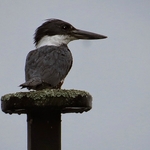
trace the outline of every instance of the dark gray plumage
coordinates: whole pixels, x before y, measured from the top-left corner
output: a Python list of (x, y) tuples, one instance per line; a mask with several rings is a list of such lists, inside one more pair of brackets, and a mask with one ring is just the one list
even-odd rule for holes
[(40, 90), (48, 88), (52, 89), (53, 88), (61, 88), (61, 84), (62, 85), (65, 78), (71, 68), (73, 60), (72, 55), (70, 51), (67, 46), (68, 43), (73, 40), (82, 39), (102, 39), (107, 37), (105, 36), (94, 33), (81, 30), (75, 28), (70, 24), (61, 20), (55, 19), (49, 19), (39, 27), (37, 29), (35, 33), (34, 41), (37, 48), (34, 50), (29, 52), (26, 59), (25, 72), (25, 78), (26, 82), (20, 85), (23, 88), (38, 90)]
[(32, 89), (39, 90), (45, 88), (60, 88), (62, 84), (64, 79), (68, 73), (72, 65), (72, 55), (70, 51), (67, 46), (68, 45), (62, 45), (58, 48), (57, 46), (44, 46), (35, 50), (29, 52), (29, 53), (27, 56), (25, 70), (26, 73), (25, 78), (27, 82), (26, 82), (20, 86), (24, 87), (22, 88), (27, 87), (28, 89)]

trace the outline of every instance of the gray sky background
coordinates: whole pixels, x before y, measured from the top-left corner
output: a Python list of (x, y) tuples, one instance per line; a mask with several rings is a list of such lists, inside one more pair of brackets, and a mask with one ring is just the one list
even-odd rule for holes
[[(19, 89), (18, 85), (24, 82), (24, 66), (27, 53), (34, 48), (33, 41), (33, 35), (36, 28), (43, 23), (45, 19), (52, 18), (58, 18), (69, 22), (77, 28), (103, 34), (108, 36), (106, 40), (88, 41), (73, 41), (68, 45), (72, 52), (74, 59), (73, 66), (64, 83), (63, 88), (68, 89), (76, 89), (88, 91), (93, 97), (93, 107), (91, 111), (81, 114), (66, 114), (62, 115), (62, 150), (116, 150), (149, 150), (150, 146), (150, 79), (150, 24), (150, 0), (138, 0), (134, 1), (128, 0), (104, 0), (77, 0), (73, 1), (69, 0), (57, 0), (53, 1), (47, 0), (28, 0), (24, 1), (16, 0), (0, 0), (0, 61), (1, 67), (0, 78), (1, 84), (0, 95), (22, 91), (28, 91)], [(27, 150), (26, 115), (10, 115), (0, 112), (0, 150)]]

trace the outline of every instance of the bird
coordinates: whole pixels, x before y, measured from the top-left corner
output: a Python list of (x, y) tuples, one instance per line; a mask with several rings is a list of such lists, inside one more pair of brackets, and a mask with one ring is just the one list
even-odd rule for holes
[(44, 23), (35, 30), (34, 39), (35, 49), (29, 52), (26, 58), (25, 69), (25, 82), (20, 85), (21, 88), (26, 88), (29, 90), (33, 90), (54, 89), (61, 89), (61, 87), (66, 77), (72, 66), (73, 60), (72, 54), (67, 45), (70, 41), (81, 39), (87, 40), (104, 39), (108, 37), (106, 36), (91, 32), (78, 29), (73, 26), (69, 23), (59, 19), (47, 19)]

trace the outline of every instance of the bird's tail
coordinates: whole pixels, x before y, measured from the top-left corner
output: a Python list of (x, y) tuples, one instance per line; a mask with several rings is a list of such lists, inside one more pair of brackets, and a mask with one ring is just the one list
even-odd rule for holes
[(20, 89), (25, 88), (26, 88), (30, 90), (30, 89), (34, 89), (37, 90), (37, 87), (42, 84), (42, 80), (38, 77), (34, 77), (36, 78), (33, 78), (20, 85), (18, 85), (22, 88)]

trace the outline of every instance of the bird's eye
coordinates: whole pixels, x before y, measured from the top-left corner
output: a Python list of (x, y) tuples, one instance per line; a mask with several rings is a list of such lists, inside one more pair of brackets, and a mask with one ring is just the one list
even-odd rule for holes
[(66, 30), (71, 29), (71, 26), (69, 25), (64, 25), (63, 24), (62, 29)]

